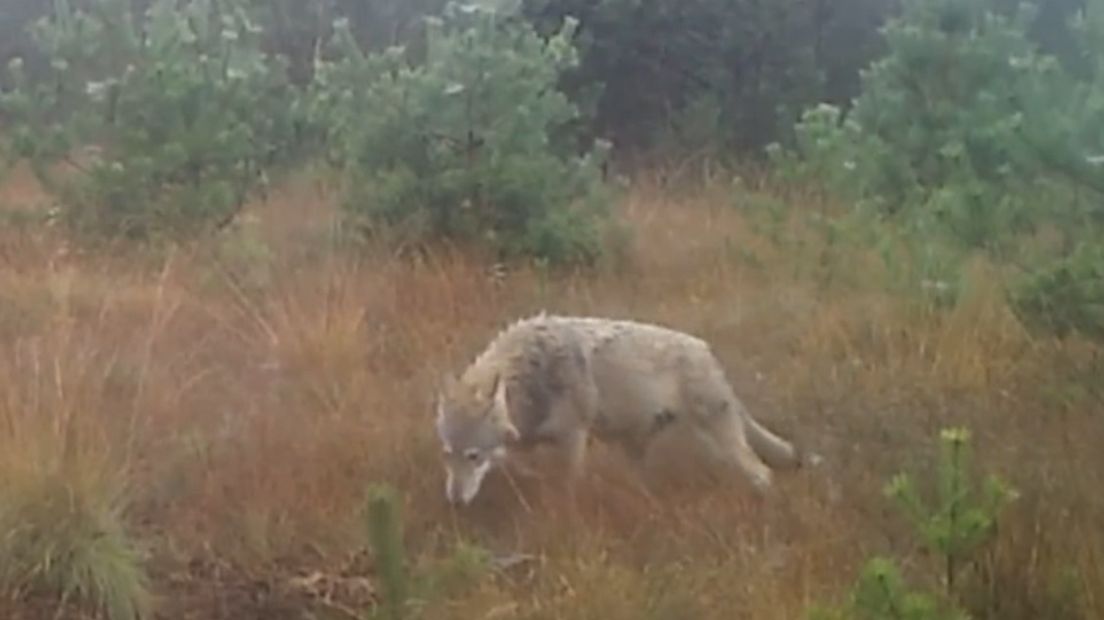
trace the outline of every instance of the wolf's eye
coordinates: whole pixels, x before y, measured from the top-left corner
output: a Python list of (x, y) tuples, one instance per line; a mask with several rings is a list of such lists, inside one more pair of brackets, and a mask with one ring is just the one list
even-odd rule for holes
[(479, 451), (473, 450), (465, 453), (466, 458), (470, 461), (474, 462), (479, 460), (480, 456)]

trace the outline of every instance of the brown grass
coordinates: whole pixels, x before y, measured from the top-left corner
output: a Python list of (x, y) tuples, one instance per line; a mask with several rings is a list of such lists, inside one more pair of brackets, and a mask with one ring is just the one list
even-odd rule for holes
[[(911, 575), (924, 575), (925, 558), (880, 490), (892, 473), (926, 467), (939, 428), (954, 424), (973, 428), (979, 466), (1009, 479), (1022, 492), (988, 561), (1002, 618), (1055, 617), (1063, 574), (1076, 596), (1074, 617), (1104, 618), (1104, 470), (1099, 351), (1082, 342), (1045, 342), (1026, 333), (1004, 305), (993, 269), (978, 264), (967, 299), (950, 311), (934, 311), (886, 293), (886, 276), (862, 252), (840, 252), (826, 264), (814, 235), (792, 229), (807, 245), (777, 248), (753, 231), (739, 201), (720, 191), (687, 192), (675, 199), (643, 181), (632, 189), (621, 210), (635, 237), (627, 257), (590, 272), (549, 275), (518, 266), (498, 283), (478, 256), (446, 246), (409, 259), (329, 242), (330, 204), (310, 183), (292, 183), (228, 239), (161, 255), (79, 253), (52, 231), (10, 231), (0, 242), (0, 465), (8, 476), (24, 462), (65, 453), (99, 471), (123, 472), (130, 498), (129, 525), (153, 551), (148, 561), (165, 618), (303, 617), (296, 610), (318, 605), (348, 610), (351, 603), (320, 603), (286, 586), (305, 573), (339, 575), (364, 543), (360, 509), (370, 482), (389, 482), (402, 491), (410, 553), (417, 558), (439, 557), (458, 538), (474, 540), (498, 553), (525, 552), (538, 558), (525, 568), (472, 583), (424, 610), (432, 618), (798, 618), (812, 602), (840, 597), (871, 552), (903, 557)], [(578, 521), (561, 513), (553, 491), (498, 475), (489, 480), (478, 505), (461, 512), (445, 505), (431, 416), (431, 392), (443, 371), (460, 369), (503, 323), (539, 309), (660, 321), (710, 339), (755, 416), (828, 459), (820, 470), (781, 475), (773, 496), (757, 503), (737, 485), (685, 485), (656, 501), (642, 494), (616, 456), (597, 451)], [(16, 602), (13, 614), (38, 617)]]

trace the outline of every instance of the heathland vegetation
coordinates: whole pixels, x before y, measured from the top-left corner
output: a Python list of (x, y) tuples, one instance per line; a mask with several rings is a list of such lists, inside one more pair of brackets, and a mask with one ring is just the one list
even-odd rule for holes
[[(557, 618), (1086, 619), (1104, 616), (1104, 191), (1104, 0), (1064, 0), (1021, 5), (1003, 0), (496, 0), (58, 0), (0, 8), (0, 461), (0, 616), (7, 618)], [(617, 457), (597, 447), (576, 507), (538, 480), (494, 474), (470, 509), (446, 505), (431, 403), (442, 374), (463, 366), (505, 322), (541, 310), (655, 320), (709, 339), (757, 419), (825, 457), (819, 468), (778, 476), (776, 489), (759, 499), (738, 481), (689, 466), (650, 494)], [(655, 464), (690, 465), (674, 446)]]

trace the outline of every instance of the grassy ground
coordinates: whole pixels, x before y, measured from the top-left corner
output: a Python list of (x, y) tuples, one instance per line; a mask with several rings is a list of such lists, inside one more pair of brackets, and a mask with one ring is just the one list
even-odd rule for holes
[[(766, 198), (717, 189), (668, 193), (643, 180), (628, 193), (620, 213), (634, 233), (624, 258), (587, 273), (549, 274), (518, 268), (498, 279), (480, 257), (446, 247), (403, 258), (329, 242), (330, 203), (312, 183), (290, 183), (228, 240), (152, 256), (125, 251), (78, 252), (47, 227), (9, 224), (0, 235), (0, 468), (0, 522), (13, 562), (3, 575), (12, 590), (0, 603), (4, 618), (53, 617), (56, 598), (39, 591), (43, 583), (63, 587), (95, 574), (119, 618), (146, 605), (164, 619), (344, 618), (369, 608), (376, 577), (364, 550), (363, 504), (368, 484), (385, 481), (400, 489), (408, 553), (447, 575), (421, 609), (428, 618), (800, 618), (809, 604), (841, 598), (870, 553), (892, 554), (920, 585), (937, 573), (881, 490), (894, 472), (929, 468), (939, 428), (962, 424), (972, 429), (979, 468), (1000, 474), (1020, 491), (994, 546), (980, 559), (987, 589), (971, 593), (976, 608), (1003, 619), (1104, 617), (1104, 467), (1100, 352), (1084, 342), (1049, 342), (1028, 335), (1006, 308), (992, 270), (978, 264), (965, 301), (938, 312), (896, 295), (874, 258), (856, 250), (826, 253), (814, 234), (783, 223), (788, 242), (777, 246), (755, 228), (748, 208)], [(597, 450), (579, 516), (566, 516), (552, 489), (495, 475), (470, 511), (445, 504), (430, 402), (440, 374), (461, 369), (505, 322), (542, 309), (660, 321), (712, 341), (740, 394), (760, 421), (827, 459), (818, 470), (780, 474), (772, 496), (755, 501), (739, 482), (680, 486), (657, 499), (642, 494), (616, 455)], [(474, 542), (496, 554), (525, 553), (533, 558), (513, 568), (465, 578), (457, 541)], [(7, 206), (26, 204), (35, 191), (17, 178), (1, 194)]]

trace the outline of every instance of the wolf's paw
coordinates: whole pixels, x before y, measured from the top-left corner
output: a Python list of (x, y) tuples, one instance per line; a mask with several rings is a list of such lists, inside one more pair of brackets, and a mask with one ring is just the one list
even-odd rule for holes
[(764, 471), (753, 473), (750, 478), (753, 488), (760, 493), (764, 493), (770, 489), (772, 485), (772, 477), (769, 471)]
[(801, 468), (816, 468), (824, 463), (824, 459), (820, 454), (813, 452), (803, 452), (798, 460), (798, 466)]

